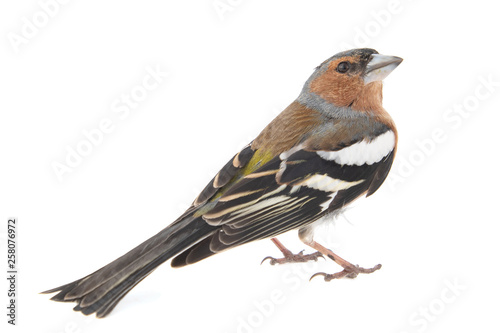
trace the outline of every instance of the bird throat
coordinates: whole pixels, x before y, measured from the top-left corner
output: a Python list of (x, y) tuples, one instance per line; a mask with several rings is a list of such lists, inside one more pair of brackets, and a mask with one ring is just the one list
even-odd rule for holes
[(352, 103), (351, 108), (356, 111), (369, 112), (378, 113), (382, 111), (385, 112), (382, 106), (382, 101), (383, 97), (382, 90), (382, 81), (376, 81), (363, 86)]

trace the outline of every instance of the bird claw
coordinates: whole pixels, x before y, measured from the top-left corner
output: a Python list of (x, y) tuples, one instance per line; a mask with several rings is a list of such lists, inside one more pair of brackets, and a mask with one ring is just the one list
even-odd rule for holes
[(274, 260), (276, 259), (270, 256), (268, 256), (264, 258), (263, 259), (260, 264), (262, 265), (265, 261), (269, 259), (270, 260), (270, 264), (273, 265), (274, 265), (273, 260)]
[(334, 279), (339, 279), (345, 277), (353, 279), (357, 277), (360, 273), (363, 274), (368, 274), (372, 273), (377, 270), (378, 270), (383, 266), (380, 264), (368, 269), (360, 267), (357, 265), (353, 265), (353, 267), (345, 268), (343, 271), (332, 274), (328, 274), (323, 272), (314, 273), (309, 280), (310, 281), (317, 276), (323, 276), (325, 281), (328, 282)]
[(261, 265), (267, 260), (269, 259), (271, 265), (298, 262), (317, 261), (320, 257), (324, 259), (324, 255), (319, 252), (315, 252), (310, 254), (303, 255), (304, 249), (297, 254), (294, 254), (286, 255), (282, 258), (274, 258), (270, 256), (265, 257), (261, 262)]
[(324, 277), (324, 281), (328, 282), (334, 279), (339, 279), (345, 277), (349, 277), (347, 272), (345, 270), (343, 271), (332, 274), (329, 274), (322, 272), (317, 273), (311, 276), (312, 277), (308, 280), (311, 281), (314, 277), (318, 276), (322, 276)]
[(327, 274), (323, 272), (319, 272), (317, 273), (316, 273), (310, 277), (309, 281), (310, 281), (315, 277), (320, 276), (324, 276), (324, 277), (326, 281), (326, 278)]

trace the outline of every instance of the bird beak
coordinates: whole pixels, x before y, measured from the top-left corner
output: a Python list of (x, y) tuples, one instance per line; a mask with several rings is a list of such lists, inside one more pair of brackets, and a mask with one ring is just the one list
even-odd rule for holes
[(377, 81), (381, 81), (387, 77), (403, 60), (402, 58), (394, 56), (390, 56), (377, 54), (373, 54), (369, 62), (368, 63), (365, 71), (364, 80), (365, 85), (372, 82)]

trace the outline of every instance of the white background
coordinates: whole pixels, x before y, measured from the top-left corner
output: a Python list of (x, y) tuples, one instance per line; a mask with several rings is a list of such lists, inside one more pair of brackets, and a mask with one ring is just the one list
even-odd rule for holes
[[(113, 332), (128, 331), (173, 332), (367, 332), (461, 332), (498, 330), (499, 292), (498, 138), (500, 85), (498, 10), (488, 1), (473, 1), (469, 6), (431, 1), (262, 1), (240, 0), (168, 2), (152, 1), (70, 1), (52, 8), (52, 16), (42, 13), (45, 0), (4, 2), (0, 6), (1, 37), (0, 94), (0, 189), (2, 261), (6, 261), (5, 230), (8, 216), (19, 218), (18, 327), (6, 325), (6, 280), (1, 285), (1, 325), (13, 332)], [(299, 94), (302, 85), (316, 66), (326, 58), (348, 47), (375, 47), (380, 53), (400, 56), (406, 60), (385, 80), (384, 104), (399, 128), (399, 150), (390, 178), (374, 196), (359, 202), (332, 226), (321, 230), (320, 239), (344, 258), (366, 267), (382, 263), (382, 269), (371, 275), (325, 283), (320, 277), (308, 283), (309, 276), (318, 271), (335, 272), (340, 268), (330, 261), (274, 267), (259, 262), (266, 255), (279, 256), (278, 250), (267, 240), (240, 247), (186, 268), (173, 270), (166, 263), (128, 294), (107, 319), (95, 319), (71, 311), (73, 305), (53, 302), (38, 292), (67, 283), (96, 270), (163, 228), (180, 214), (224, 163), (251, 139)], [(82, 132), (95, 130), (103, 119), (110, 119), (114, 126), (81, 162), (59, 180), (53, 168), (53, 162), (65, 163), (68, 147), (74, 149), (86, 139)], [(123, 95), (138, 89), (148, 74), (146, 68), (158, 68), (169, 75), (124, 118), (112, 111)], [(294, 251), (305, 249), (293, 232), (280, 238)], [(39, 27), (30, 34), (26, 25), (35, 22)]]

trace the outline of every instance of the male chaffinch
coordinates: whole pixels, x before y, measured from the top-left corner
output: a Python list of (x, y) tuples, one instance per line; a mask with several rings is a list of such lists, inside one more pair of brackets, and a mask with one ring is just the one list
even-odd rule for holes
[[(375, 50), (366, 48), (341, 52), (323, 62), (306, 82), (299, 96), (252, 141), (231, 159), (202, 191), (187, 211), (171, 224), (154, 236), (109, 264), (83, 278), (43, 293), (59, 292), (51, 300), (78, 303), (74, 309), (87, 315), (95, 312), (97, 317), (105, 317), (130, 290), (162, 263), (172, 258), (171, 267), (180, 267), (194, 263), (228, 249), (256, 240), (271, 238), (286, 257), (279, 259), (270, 258), (272, 263), (313, 260), (323, 254), (344, 268), (336, 274), (317, 273), (329, 280), (344, 277), (354, 278), (360, 273), (370, 273), (380, 268), (380, 265), (367, 269), (351, 264), (313, 240), (313, 229), (324, 217), (338, 213), (344, 207), (363, 195), (370, 196), (381, 186), (391, 167), (397, 146), (397, 132), (393, 121), (382, 105), (382, 80), (401, 63), (402, 58), (382, 55)], [(300, 240), (319, 252), (308, 255), (291, 253), (274, 236), (298, 228)]]

